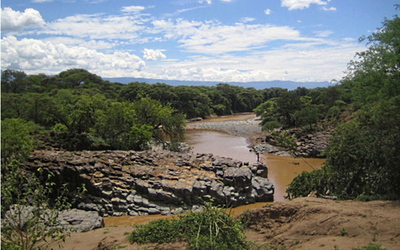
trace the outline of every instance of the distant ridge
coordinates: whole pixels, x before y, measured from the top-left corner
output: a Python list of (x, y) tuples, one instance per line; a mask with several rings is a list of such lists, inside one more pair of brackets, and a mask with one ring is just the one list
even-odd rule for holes
[(276, 87), (284, 88), (289, 90), (293, 90), (299, 87), (304, 87), (310, 89), (320, 87), (328, 87), (334, 84), (327, 82), (305, 82), (283, 81), (278, 80), (270, 81), (263, 81), (241, 82), (227, 82), (205, 81), (195, 81), (173, 80), (151, 79), (144, 78), (122, 77), (115, 77), (113, 78), (102, 78), (111, 82), (117, 82), (125, 84), (132, 82), (138, 82), (151, 84), (160, 83), (164, 83), (168, 85), (177, 86), (185, 85), (190, 86), (215, 86), (220, 83), (226, 83), (232, 85), (241, 86), (246, 88), (251, 87), (258, 89), (262, 89)]

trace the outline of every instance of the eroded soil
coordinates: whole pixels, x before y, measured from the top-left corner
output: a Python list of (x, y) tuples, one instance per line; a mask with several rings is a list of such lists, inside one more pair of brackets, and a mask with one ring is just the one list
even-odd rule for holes
[[(254, 249), (288, 249), (350, 249), (365, 246), (369, 243), (380, 244), (387, 249), (400, 249), (400, 201), (375, 201), (369, 202), (347, 201), (336, 201), (310, 197), (308, 198), (301, 198), (290, 201), (272, 203), (261, 208), (246, 212), (250, 225), (246, 232), (247, 240), (254, 242)], [(63, 249), (141, 249), (187, 249), (186, 243), (163, 244), (131, 245), (128, 241), (127, 234), (133, 230), (133, 226), (129, 226), (110, 226), (100, 229), (84, 233), (74, 233), (65, 241)], [(53, 245), (53, 249), (59, 249), (57, 245)]]

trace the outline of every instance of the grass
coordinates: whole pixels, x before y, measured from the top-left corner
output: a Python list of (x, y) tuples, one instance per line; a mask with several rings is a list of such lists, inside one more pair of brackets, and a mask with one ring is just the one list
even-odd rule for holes
[(131, 244), (136, 243), (142, 244), (147, 243), (169, 243), (177, 241), (186, 241), (192, 250), (209, 249), (221, 250), (226, 249), (245, 250), (250, 249), (250, 244), (247, 242), (243, 231), (244, 229), (242, 222), (238, 219), (233, 219), (230, 215), (226, 213), (226, 209), (215, 207), (210, 204), (206, 204), (203, 212), (190, 212), (172, 220), (166, 220), (162, 219), (153, 221), (146, 225), (140, 225), (136, 226), (135, 230), (129, 234), (129, 240)]
[(361, 248), (354, 248), (351, 250), (385, 250), (385, 248), (383, 248), (381, 244), (369, 243), (368, 245)]

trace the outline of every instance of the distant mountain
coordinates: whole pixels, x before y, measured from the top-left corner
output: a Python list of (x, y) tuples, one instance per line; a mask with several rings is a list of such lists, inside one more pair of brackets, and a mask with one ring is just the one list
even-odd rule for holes
[[(309, 89), (313, 88), (322, 87), (326, 87), (333, 84), (326, 82), (305, 82), (283, 81), (276, 80), (272, 81), (264, 81), (242, 82), (223, 82), (232, 85), (241, 86), (246, 88), (248, 87), (252, 87), (256, 89), (262, 89), (276, 87), (285, 88), (289, 90), (297, 89), (295, 88), (300, 87), (305, 87)], [(103, 78), (103, 80), (107, 80), (111, 82), (117, 82), (125, 84), (132, 82), (142, 82), (150, 84), (163, 83), (174, 86), (186, 85), (189, 86), (215, 86), (222, 82), (209, 81), (195, 81), (173, 80), (151, 79), (144, 78), (122, 77), (117, 77), (113, 78)]]

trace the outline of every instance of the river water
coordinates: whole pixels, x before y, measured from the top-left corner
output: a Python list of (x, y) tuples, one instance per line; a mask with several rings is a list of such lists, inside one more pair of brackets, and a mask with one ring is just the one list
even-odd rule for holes
[[(211, 153), (215, 155), (232, 158), (244, 162), (255, 163), (257, 160), (255, 153), (251, 152), (245, 138), (234, 136), (224, 132), (205, 130), (187, 130), (186, 133), (187, 137), (186, 142), (193, 148), (193, 152), (198, 153)], [(274, 201), (283, 201), (286, 194), (286, 189), (293, 179), (302, 172), (320, 168), (325, 160), (324, 159), (310, 158), (298, 158), (279, 156), (268, 154), (261, 154), (261, 161), (265, 163), (268, 167), (268, 176), (274, 185), (275, 187)]]
[[(251, 152), (245, 138), (231, 135), (224, 132), (209, 130), (196, 129), (186, 131), (186, 142), (193, 148), (193, 152), (198, 153), (211, 153), (219, 156), (232, 158), (244, 162), (254, 163), (257, 161), (255, 153)], [(320, 168), (325, 159), (305, 158), (307, 159), (270, 155), (272, 154), (261, 154), (260, 160), (268, 165), (268, 178), (271, 180), (275, 187), (274, 201), (277, 202), (283, 201), (286, 194), (286, 189), (293, 179), (302, 172)], [(142, 224), (147, 223), (152, 220), (163, 218), (171, 218), (173, 216), (153, 215), (147, 216), (132, 216), (110, 217), (104, 218), (106, 226)], [(267, 204), (266, 202), (261, 202), (242, 206), (232, 209), (233, 214), (239, 214), (249, 209), (259, 208)]]

